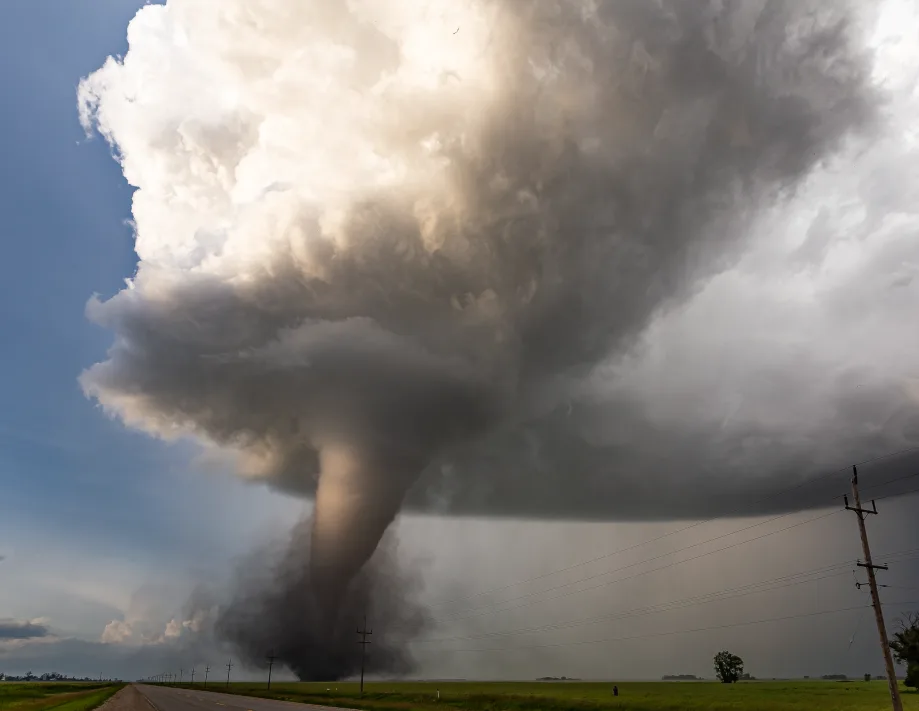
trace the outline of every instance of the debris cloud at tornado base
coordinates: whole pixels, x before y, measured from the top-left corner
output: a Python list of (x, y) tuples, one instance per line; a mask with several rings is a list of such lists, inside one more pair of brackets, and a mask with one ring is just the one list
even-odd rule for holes
[(334, 680), (356, 675), (360, 672), (362, 651), (356, 641), (355, 630), (364, 628), (365, 616), (372, 631), (371, 648), (366, 655), (365, 666), (368, 674), (394, 676), (407, 674), (415, 668), (407, 643), (426, 628), (427, 618), (414, 597), (420, 586), (418, 571), (396, 561), (395, 539), (385, 537), (372, 558), (354, 577), (342, 595), (339, 617), (333, 622), (313, 594), (312, 571), (308, 564), (312, 521), (305, 519), (295, 527), (286, 543), (259, 548), (238, 566), (236, 584), (232, 586), (232, 597), (214, 608), (212, 633), (245, 665), (251, 668), (267, 669), (269, 653), (302, 680)]
[[(342, 600), (400, 508), (459, 513), (605, 518), (666, 517), (756, 512), (755, 496), (820, 473), (846, 455), (874, 455), (919, 438), (915, 393), (901, 386), (905, 367), (855, 374), (845, 359), (759, 347), (752, 367), (737, 350), (735, 378), (754, 383), (735, 404), (694, 369), (706, 358), (686, 359), (686, 374), (659, 353), (662, 323), (691, 304), (749, 251), (751, 240), (815, 183), (814, 175), (890, 127), (868, 42), (875, 15), (856, 3), (638, 1), (544, 3), (416, 1), (385, 3), (173, 0), (141, 9), (128, 30), (129, 51), (85, 79), (78, 90), (82, 121), (109, 140), (131, 186), (138, 267), (124, 292), (88, 304), (88, 316), (116, 334), (108, 359), (82, 374), (83, 389), (129, 425), (165, 438), (191, 437), (234, 453), (240, 473), (315, 502), (307, 570), (315, 602), (346, 616)], [(817, 373), (821, 379), (809, 392), (821, 415), (806, 427), (774, 415), (777, 387), (797, 394)], [(729, 313), (736, 346), (751, 325)]]

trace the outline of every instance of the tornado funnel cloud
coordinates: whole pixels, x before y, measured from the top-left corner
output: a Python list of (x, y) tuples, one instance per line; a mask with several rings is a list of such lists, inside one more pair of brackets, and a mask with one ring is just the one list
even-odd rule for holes
[(417, 462), (370, 453), (353, 446), (329, 445), (320, 450), (320, 477), (315, 497), (310, 562), (313, 590), (320, 605), (334, 615), (337, 606), (350, 582), (375, 551), (378, 542), (398, 513), (407, 489), (420, 473), (421, 465)]
[(266, 649), (302, 681), (326, 681), (344, 678), (359, 673), (361, 666), (361, 651), (353, 633), (362, 623), (365, 615), (371, 620), (374, 631), (373, 652), (365, 659), (367, 672), (373, 674), (401, 675), (411, 671), (415, 664), (406, 644), (427, 627), (426, 619), (416, 599), (421, 585), (417, 570), (398, 560), (396, 541), (385, 536), (374, 554), (351, 579), (336, 599), (334, 615), (315, 599), (315, 580), (310, 560), (315, 521), (305, 517), (292, 531), (289, 538), (259, 548), (239, 564), (229, 600), (220, 607), (213, 629), (217, 638), (228, 644), (243, 664), (253, 669), (266, 669)]

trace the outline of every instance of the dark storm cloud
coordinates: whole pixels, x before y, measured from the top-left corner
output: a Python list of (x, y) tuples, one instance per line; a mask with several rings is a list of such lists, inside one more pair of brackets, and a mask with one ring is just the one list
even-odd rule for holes
[(253, 669), (267, 669), (267, 656), (271, 654), (301, 680), (334, 680), (360, 673), (362, 649), (356, 642), (355, 630), (367, 627), (373, 631), (372, 646), (366, 655), (366, 670), (369, 674), (402, 676), (415, 668), (415, 661), (407, 651), (407, 642), (425, 629), (425, 619), (416, 597), (420, 582), (414, 574), (396, 564), (393, 545), (382, 543), (373, 557), (352, 582), (341, 605), (338, 624), (311, 600), (310, 521), (304, 521), (294, 529), (288, 545), (281, 549), (256, 551), (237, 571), (238, 578), (231, 601), (220, 607), (214, 630), (217, 638), (226, 642), (243, 663)]
[[(233, 115), (196, 117), (191, 106), (121, 124), (116, 113), (136, 100), (119, 93), (123, 77), (138, 93), (170, 77), (149, 66), (111, 63), (80, 90), (84, 111), (120, 150), (126, 173), (139, 185), (135, 211), (141, 260), (130, 289), (88, 308), (91, 317), (117, 334), (108, 359), (83, 374), (85, 391), (130, 423), (162, 435), (191, 435), (241, 451), (241, 469), (289, 492), (317, 498), (311, 575), (328, 583), (322, 595), (333, 601), (371, 553), (409, 491), (412, 505), (431, 511), (577, 517), (677, 516), (748, 511), (750, 496), (786, 483), (790, 466), (802, 477), (814, 474), (816, 461), (787, 431), (735, 432), (723, 441), (694, 416), (663, 429), (644, 415), (645, 404), (627, 390), (595, 403), (569, 405), (597, 364), (635, 354), (641, 333), (738, 257), (756, 215), (794, 195), (800, 180), (837, 151), (849, 135), (873, 128), (878, 97), (870, 82), (870, 59), (851, 3), (783, 1), (741, 3), (623, 0), (597, 3), (485, 3), (491, 33), (483, 46), (491, 91), (457, 95), (392, 89), (373, 94), (370, 87), (401, 66), (394, 39), (345, 12), (317, 19), (337, 38), (374, 36), (357, 46), (348, 86), (375, 110), (375, 150), (403, 161), (412, 179), (386, 187), (359, 188), (332, 211), (282, 182), (262, 192), (253, 209), (267, 216), (261, 233), (249, 235), (264, 251), (236, 254), (227, 234), (250, 225), (231, 191), (195, 206), (187, 195), (206, 194), (259, 150), (258, 105), (244, 106)], [(174, 252), (173, 235), (150, 232), (215, 209), (217, 217), (182, 234), (196, 249)], [(266, 47), (285, 47), (292, 24), (260, 6)], [(246, 81), (287, 58), (270, 54), (262, 65), (221, 53), (218, 59)], [(273, 98), (271, 118), (297, 121), (309, 92)], [(824, 425), (843, 431), (855, 422), (850, 395), (835, 395), (840, 416)], [(774, 455), (763, 463), (744, 456), (744, 442), (771, 437)], [(440, 169), (436, 180), (412, 163), (428, 138)], [(163, 48), (164, 53), (208, 52), (218, 43)], [(144, 184), (163, 165), (174, 171), (167, 184)]]
[(17, 620), (11, 619), (0, 619), (0, 640), (23, 640), (46, 637), (50, 634), (49, 628), (45, 625), (30, 621)]

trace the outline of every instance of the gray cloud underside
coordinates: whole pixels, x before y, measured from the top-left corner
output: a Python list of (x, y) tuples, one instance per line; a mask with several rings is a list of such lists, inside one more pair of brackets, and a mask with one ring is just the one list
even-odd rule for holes
[(26, 621), (7, 619), (0, 619), (0, 640), (24, 640), (45, 637), (50, 634), (49, 628), (45, 625)]
[[(326, 239), (315, 207), (304, 201), (295, 224), (312, 267), (305, 273), (290, 248), (278, 250), (258, 277), (239, 285), (195, 270), (172, 276), (142, 261), (133, 288), (89, 307), (91, 317), (117, 334), (108, 359), (83, 375), (85, 390), (141, 428), (194, 435), (243, 452), (257, 462), (253, 471), (278, 488), (308, 497), (315, 493), (319, 448), (331, 441), (351, 441), (389, 463), (376, 484), (408, 493), (409, 507), (448, 513), (617, 518), (739, 513), (802, 505), (800, 499), (761, 504), (758, 498), (837, 466), (918, 441), (919, 410), (895, 383), (876, 378), (857, 391), (842, 374), (822, 397), (832, 415), (804, 435), (780, 422), (726, 427), (704, 411), (662, 424), (643, 393), (625, 386), (592, 397), (589, 380), (602, 364), (640, 359), (647, 330), (741, 257), (758, 214), (793, 198), (802, 179), (834, 155), (852, 134), (869, 135), (877, 126), (880, 97), (871, 85), (869, 55), (860, 42), (851, 3), (793, 2), (732, 3), (633, 1), (600, 3), (595, 15), (581, 15), (578, 3), (511, 5), (499, 3), (494, 35), (501, 99), (483, 109), (477, 132), (460, 135), (423, 98), (400, 120), (406, 136), (440, 129), (450, 201), (435, 202), (433, 222), (422, 223), (415, 208), (424, 195), (415, 188), (360, 194), (349, 207), (340, 240)], [(822, 364), (805, 357), (764, 371), (746, 399), (761, 404), (780, 392), (805, 390)], [(399, 55), (381, 34), (365, 59), (380, 72), (397, 64)], [(367, 67), (364, 88), (380, 76)]]

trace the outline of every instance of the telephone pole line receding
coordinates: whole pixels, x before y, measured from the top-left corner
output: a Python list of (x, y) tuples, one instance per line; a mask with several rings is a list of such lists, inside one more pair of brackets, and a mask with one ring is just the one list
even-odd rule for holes
[(856, 564), (866, 569), (872, 602), (886, 669), (893, 711), (903, 711), (895, 670), (888, 639), (875, 574), (876, 569), (887, 570), (887, 565), (874, 565), (871, 556), (865, 523), (865, 516), (871, 514), (877, 514), (876, 504), (872, 499), (872, 510), (862, 508), (859, 493), (857, 467), (853, 465), (852, 492), (855, 506), (849, 506), (848, 497), (844, 496), (845, 508), (856, 513), (863, 552), (865, 562)]
[(232, 668), (232, 659), (228, 660), (228, 664), (226, 666), (228, 670), (227, 677), (226, 687), (228, 688), (229, 687), (230, 679), (230, 671)]
[(204, 689), (205, 687), (206, 689), (209, 670), (209, 666), (206, 666), (205, 672), (204, 685)]
[(271, 675), (273, 664), (276, 658), (276, 657), (273, 653), (266, 656), (269, 663), (268, 677), (267, 690), (270, 690), (271, 680)]
[(364, 615), (364, 620), (363, 629), (358, 629), (357, 634), (361, 635), (361, 639), (357, 642), (361, 645), (362, 652), (361, 653), (361, 667), (360, 690), (360, 695), (363, 696), (364, 678), (364, 666), (366, 649), (366, 645), (371, 644), (367, 637), (372, 634), (372, 630), (367, 630), (366, 615)]

